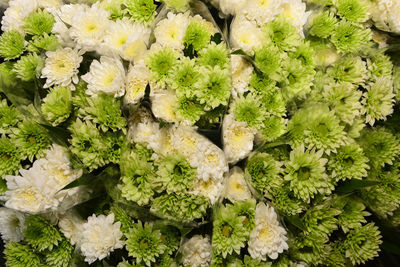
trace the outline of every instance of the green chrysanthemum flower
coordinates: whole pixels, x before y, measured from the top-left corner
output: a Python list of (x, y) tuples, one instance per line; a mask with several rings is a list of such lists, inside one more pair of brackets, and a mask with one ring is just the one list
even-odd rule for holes
[(337, 50), (342, 53), (350, 53), (354, 54), (360, 51), (371, 38), (371, 32), (369, 29), (365, 29), (360, 26), (356, 25), (349, 21), (341, 20), (336, 26), (332, 34), (331, 39), (332, 43), (336, 46)]
[(39, 251), (49, 250), (53, 250), (53, 247), (57, 246), (62, 239), (62, 237), (59, 231), (42, 217), (39, 215), (32, 215), (27, 218), (25, 222), (25, 227), (24, 234), (26, 242)]
[(4, 195), (7, 190), (8, 190), (7, 185), (7, 184), (6, 180), (5, 180), (1, 178), (0, 179), (0, 195)]
[(45, 33), (50, 34), (52, 29), (55, 22), (54, 16), (45, 11), (39, 10), (38, 10), (29, 14), (29, 16), (25, 18), (24, 23), (24, 29), (26, 33), (33, 35), (41, 35)]
[(262, 127), (263, 123), (267, 116), (267, 114), (263, 106), (260, 98), (249, 93), (246, 97), (242, 96), (234, 100), (235, 101), (231, 104), (230, 111), (231, 113), (235, 114), (237, 122), (238, 121), (246, 122), (248, 127), (258, 129)]
[(279, 187), (282, 181), (282, 177), (280, 176), (282, 173), (282, 163), (276, 160), (270, 155), (266, 153), (256, 153), (250, 157), (246, 165), (245, 174), (247, 178), (250, 182), (254, 188), (264, 193), (271, 193), (275, 188)]
[(398, 139), (388, 131), (385, 128), (375, 129), (376, 130), (365, 129), (362, 134), (359, 143), (365, 154), (369, 159), (371, 165), (375, 167), (384, 166), (385, 163), (391, 165), (395, 159), (400, 153), (400, 144)]
[(133, 20), (144, 23), (145, 24), (150, 24), (154, 19), (156, 15), (156, 9), (157, 7), (152, 0), (126, 0), (124, 3), (126, 7), (126, 10)]
[(123, 145), (126, 139), (126, 135), (122, 132), (121, 131), (117, 132), (110, 132), (106, 133), (104, 140), (106, 144), (106, 148), (104, 152), (104, 158), (107, 163), (111, 162), (115, 164), (120, 164), (120, 161), (122, 150)]
[(328, 107), (319, 105), (309, 109), (309, 116), (308, 118), (309, 122), (305, 129), (304, 133), (306, 137), (304, 141), (306, 147), (320, 149), (329, 155), (331, 151), (336, 152), (336, 149), (345, 144), (346, 140), (346, 135), (344, 131), (344, 127), (340, 125), (340, 121), (339, 121), (331, 110), (330, 112)]
[(109, 18), (113, 20), (122, 19), (124, 16), (125, 11), (123, 8), (123, 7), (125, 0), (113, 0), (111, 1), (106, 1), (108, 2), (103, 1), (102, 4), (103, 4), (103, 8), (110, 13), (110, 17)]
[(184, 96), (179, 98), (178, 99), (178, 105), (176, 109), (176, 115), (179, 120), (184, 121), (188, 121), (192, 123), (196, 122), (205, 114), (204, 105), (199, 103), (195, 98), (188, 98)]
[(188, 194), (177, 194), (165, 194), (158, 197), (154, 199), (151, 207), (151, 211), (159, 215), (168, 219), (176, 221), (180, 221), (186, 223), (193, 221), (193, 220), (202, 218), (206, 213), (208, 206), (208, 201), (207, 197)]
[(177, 62), (177, 55), (172, 49), (168, 48), (163, 49), (155, 50), (151, 52), (147, 60), (147, 66), (150, 70), (152, 77), (154, 81), (163, 84), (169, 79), (171, 75), (171, 71)]
[(88, 104), (89, 95), (86, 94), (87, 87), (87, 83), (80, 79), (78, 83), (78, 84), (75, 85), (75, 89), (76, 90), (72, 91), (72, 99), (74, 107), (79, 111), (79, 109), (84, 109)]
[(312, 3), (322, 6), (327, 6), (332, 5), (332, 0), (308, 0), (305, 2)]
[(336, 61), (339, 57), (335, 47), (330, 41), (326, 39), (314, 38), (309, 37), (310, 41), (310, 46), (313, 48), (315, 55), (314, 59), (317, 67), (321, 67), (323, 68), (330, 65)]
[(294, 145), (299, 145), (304, 143), (307, 148), (314, 148), (321, 149), (328, 154), (332, 151), (335, 152), (337, 148), (344, 144), (346, 140), (346, 136), (344, 131), (344, 127), (340, 125), (340, 121), (335, 116), (333, 111), (329, 111), (328, 107), (322, 104), (314, 105), (298, 111), (288, 123), (288, 130), (291, 141)]
[(248, 238), (248, 231), (243, 223), (244, 217), (239, 217), (231, 211), (231, 208), (227, 207), (221, 207), (215, 215), (215, 218), (213, 222), (213, 226), (212, 245), (218, 254), (222, 254), (223, 257), (226, 258), (228, 254), (232, 254), (233, 252), (240, 253), (240, 249), (245, 246), (246, 239)]
[(161, 234), (160, 230), (153, 230), (153, 223), (143, 223), (139, 221), (135, 226), (131, 228), (127, 237), (126, 243), (126, 247), (130, 256), (136, 259), (137, 264), (144, 262), (148, 266), (150, 266), (151, 262), (155, 262), (157, 257), (163, 254), (167, 247), (162, 243), (161, 238)]
[(336, 181), (350, 179), (361, 179), (367, 175), (367, 170), (369, 169), (368, 162), (368, 158), (364, 154), (362, 150), (357, 143), (353, 143), (341, 147), (338, 149), (336, 154), (332, 154), (329, 159), (327, 168), (331, 173), (332, 176)]
[(229, 52), (225, 44), (226, 43), (223, 43), (217, 44), (213, 42), (211, 44), (199, 51), (199, 56), (197, 59), (197, 63), (207, 67), (215, 68), (214, 67), (218, 66), (223, 70), (229, 67), (230, 63), (229, 56)]
[(285, 99), (291, 99), (295, 97), (303, 97), (310, 92), (315, 73), (314, 69), (307, 68), (302, 64), (300, 60), (292, 59), (289, 58), (283, 62), (284, 66), (281, 72), (281, 77), (282, 75), (283, 80), (279, 83), (282, 88)]
[(255, 218), (256, 202), (253, 198), (248, 200), (241, 201), (237, 201), (233, 204), (232, 209), (236, 216), (240, 217), (244, 217), (244, 220), (242, 221), (243, 225), (246, 229), (249, 237), (255, 225)]
[(40, 76), (41, 70), (44, 64), (43, 60), (41, 57), (36, 54), (28, 54), (30, 55), (22, 56), (15, 64), (13, 70), (16, 74), (17, 77), (24, 81), (30, 81)]
[(33, 251), (33, 249), (26, 245), (20, 243), (14, 242), (8, 242), (10, 243), (6, 244), (4, 252), (6, 261), (6, 266), (13, 267), (35, 267), (40, 266), (42, 265), (41, 261), (40, 256)]
[(358, 199), (342, 197), (339, 198), (334, 205), (342, 212), (338, 216), (338, 224), (342, 229), (344, 233), (350, 232), (349, 230), (361, 227), (363, 223), (367, 222), (364, 217), (371, 214), (365, 210), (365, 206), (362, 201)]
[(261, 91), (256, 91), (261, 97), (262, 104), (266, 111), (270, 114), (277, 116), (284, 116), (286, 113), (286, 104), (283, 98), (283, 96), (280, 89), (276, 87), (272, 87), (274, 88), (265, 88), (265, 90)]
[(333, 67), (330, 67), (327, 71), (328, 75), (336, 81), (339, 82), (348, 82), (357, 85), (361, 84), (365, 81), (368, 76), (368, 72), (366, 68), (366, 64), (360, 57), (356, 56), (357, 57), (344, 57), (338, 60)]
[(155, 179), (155, 173), (154, 168), (151, 162), (148, 162), (146, 158), (140, 155), (133, 152), (128, 153), (124, 153), (121, 160), (122, 185), (121, 186), (122, 196), (128, 200), (137, 202), (140, 205), (147, 205), (150, 201), (154, 195), (153, 186)]
[(394, 227), (398, 227), (400, 224), (400, 209), (396, 209), (393, 213), (393, 214), (394, 215), (390, 216), (389, 221), (390, 225)]
[(12, 139), (7, 138), (3, 135), (0, 139), (0, 160), (1, 158), (0, 167), (0, 178), (6, 177), (4, 176), (6, 175), (15, 175), (21, 167), (21, 155), (17, 147), (14, 143)]
[(204, 67), (201, 71), (203, 75), (200, 79), (195, 86), (199, 89), (194, 92), (201, 104), (205, 104), (207, 109), (213, 109), (221, 105), (227, 105), (228, 101), (231, 91), (231, 80), (230, 73), (226, 70), (221, 69), (217, 66), (212, 69), (205, 69)]
[(196, 62), (186, 57), (179, 61), (178, 65), (177, 63), (171, 71), (171, 87), (176, 90), (177, 97), (187, 96), (188, 97), (192, 97), (196, 89), (195, 85), (199, 80), (201, 76), (199, 68), (195, 66)]
[(325, 171), (325, 165), (328, 159), (322, 158), (323, 151), (321, 150), (316, 152), (312, 150), (305, 150), (303, 145), (291, 151), (289, 161), (285, 163), (286, 168), (285, 171), (286, 174), (284, 179), (289, 181), (289, 188), (293, 190), (294, 196), (299, 198), (308, 203), (316, 194), (323, 194), (330, 193), (334, 186), (331, 184)]
[(393, 83), (391, 79), (387, 77), (380, 77), (382, 78), (377, 78), (375, 83), (370, 84), (367, 88), (367, 92), (363, 93), (363, 98), (361, 102), (363, 106), (363, 112), (366, 117), (366, 122), (372, 126), (376, 120), (385, 120), (387, 116), (393, 113), (394, 99), (395, 95), (393, 93)]
[(175, 261), (175, 257), (168, 255), (170, 254), (165, 253), (164, 254), (157, 258), (157, 259), (154, 265), (156, 266), (163, 267), (176, 267), (178, 266)]
[(322, 38), (326, 38), (330, 36), (334, 30), (336, 25), (338, 21), (334, 14), (328, 11), (324, 11), (313, 17), (311, 21), (311, 27), (309, 33), (314, 36), (316, 36)]
[(268, 45), (270, 46), (265, 46), (255, 51), (255, 56), (254, 60), (257, 67), (266, 75), (272, 79), (275, 80), (279, 79), (279, 75), (277, 73), (279, 72), (281, 65), (281, 60), (282, 60), (280, 51), (277, 47), (273, 45)]
[(356, 23), (362, 23), (369, 19), (368, 10), (368, 4), (361, 0), (334, 0), (334, 4), (337, 9), (337, 14), (348, 21)]
[(70, 88), (58, 86), (51, 89), (47, 96), (43, 99), (43, 103), (41, 107), (42, 114), (46, 120), (50, 122), (54, 126), (56, 126), (68, 119), (72, 111), (72, 97)]
[(367, 58), (367, 65), (369, 72), (370, 70), (371, 77), (375, 79), (381, 77), (389, 77), (392, 75), (393, 65), (392, 61), (388, 55), (385, 55), (384, 51), (380, 50), (377, 51), (370, 56), (372, 57)]
[(2, 99), (0, 103), (0, 133), (3, 134), (7, 134), (11, 133), (11, 129), (17, 126), (18, 123), (22, 120), (22, 116), (15, 107), (11, 106), (9, 106), (6, 99)]
[(25, 42), (24, 38), (18, 31), (14, 30), (9, 30), (11, 31), (4, 32), (0, 37), (0, 56), (7, 60), (13, 59), (18, 57), (24, 52), (25, 48)]
[(162, 0), (162, 2), (164, 2), (168, 8), (179, 12), (183, 12), (188, 10), (189, 6), (189, 4), (190, 0)]
[(161, 236), (161, 238), (160, 236), (162, 242), (166, 247), (164, 254), (168, 255), (172, 255), (179, 247), (181, 239), (181, 236), (179, 231), (176, 227), (159, 223), (161, 224), (156, 224), (153, 229), (160, 230)]
[(369, 179), (379, 181), (379, 184), (366, 188), (361, 191), (361, 196), (364, 202), (368, 207), (371, 210), (381, 218), (386, 218), (390, 215), (392, 215), (394, 211), (400, 207), (400, 175), (398, 170), (392, 171), (388, 171), (385, 169), (379, 169), (376, 175), (372, 170)]
[(334, 243), (329, 251), (329, 253), (324, 260), (327, 266), (330, 267), (345, 267), (347, 262), (345, 255), (339, 248), (340, 241)]
[(361, 107), (360, 100), (362, 93), (361, 91), (357, 90), (353, 84), (346, 82), (341, 82), (339, 83), (331, 84), (324, 87), (322, 94), (324, 102), (325, 100), (328, 104), (330, 109), (334, 111), (335, 115), (342, 121), (349, 124), (352, 124), (355, 117), (359, 116), (361, 113)]
[(399, 101), (400, 99), (400, 66), (394, 66), (393, 71), (393, 93), (394, 91), (396, 101)]
[(319, 205), (321, 206), (316, 206), (311, 209), (307, 211), (303, 218), (303, 223), (305, 227), (306, 235), (307, 240), (307, 235), (311, 235), (314, 237), (318, 237), (324, 242), (328, 241), (329, 236), (332, 232), (338, 228), (338, 221), (335, 217), (342, 212), (338, 209), (326, 207), (325, 205)]
[(100, 94), (95, 97), (88, 98), (88, 106), (84, 109), (83, 113), (86, 115), (85, 120), (91, 119), (93, 123), (97, 124), (100, 129), (104, 132), (108, 131), (109, 129), (113, 131), (123, 130), (124, 132), (126, 125), (126, 119), (122, 116), (121, 107), (120, 109), (121, 104), (119, 99), (114, 98), (113, 95), (105, 94)]
[(347, 258), (349, 258), (352, 264), (359, 264), (364, 263), (369, 260), (377, 256), (379, 251), (380, 251), (379, 246), (382, 242), (380, 232), (377, 226), (374, 225), (374, 223), (370, 223), (350, 231), (347, 236), (343, 244), (343, 249)]
[(311, 47), (309, 42), (303, 42), (298, 46), (294, 52), (289, 53), (289, 57), (293, 59), (299, 60), (305, 67), (313, 69), (315, 66), (315, 62), (314, 58), (315, 56), (315, 52), (313, 48)]
[(164, 189), (169, 193), (180, 192), (184, 192), (191, 188), (195, 179), (197, 174), (196, 169), (191, 166), (187, 160), (183, 156), (178, 154), (164, 157), (158, 163), (157, 179), (162, 185), (162, 189)]
[(301, 41), (300, 35), (299, 35), (297, 30), (293, 24), (287, 20), (284, 16), (280, 16), (275, 19), (269, 22), (263, 26), (262, 30), (267, 43), (273, 44), (283, 51), (292, 51), (295, 47), (299, 45)]
[(13, 129), (13, 137), (17, 146), (20, 151), (22, 155), (26, 156), (32, 162), (34, 157), (38, 158), (42, 157), (45, 153), (46, 149), (50, 148), (51, 142), (47, 133), (46, 130), (33, 121), (27, 120), (18, 125), (19, 128)]
[(270, 263), (266, 262), (263, 262), (258, 259), (254, 259), (247, 255), (245, 255), (244, 258), (243, 265), (240, 266), (247, 267), (270, 267)]
[(66, 238), (63, 238), (57, 247), (53, 248), (50, 252), (46, 253), (45, 258), (46, 263), (50, 266), (67, 267), (72, 259), (73, 249), (74, 248)]
[(27, 47), (28, 51), (36, 53), (40, 53), (42, 51), (40, 50), (50, 51), (54, 51), (58, 48), (59, 44), (57, 36), (52, 34), (48, 35), (46, 32), (46, 34), (38, 36), (33, 36), (32, 40), (29, 43)]
[(258, 92), (263, 93), (270, 90), (276, 89), (276, 81), (273, 80), (269, 77), (265, 75), (261, 72), (257, 72), (253, 71), (251, 74), (251, 76), (249, 84), (251, 90)]
[(133, 220), (127, 213), (124, 209), (116, 204), (113, 204), (110, 209), (110, 211), (114, 214), (115, 218), (115, 222), (117, 221), (121, 222), (121, 231), (125, 234), (129, 233), (129, 230), (135, 226), (135, 224)]
[(264, 141), (269, 142), (276, 140), (279, 137), (283, 135), (286, 131), (286, 122), (287, 120), (281, 117), (272, 115), (273, 116), (267, 116), (263, 123), (263, 125), (259, 131), (261, 133), (261, 137)]
[(355, 139), (356, 138), (360, 137), (362, 129), (366, 126), (364, 122), (364, 119), (360, 117), (356, 117), (351, 125), (347, 124), (345, 128), (345, 130), (347, 133), (348, 137)]
[(204, 48), (208, 45), (212, 33), (202, 24), (195, 21), (189, 23), (188, 27), (187, 27), (185, 36), (183, 40), (184, 43), (186, 47), (192, 46), (194, 50), (198, 51)]
[(294, 196), (293, 191), (290, 190), (288, 184), (280, 184), (282, 185), (278, 187), (273, 190), (271, 198), (274, 205), (279, 211), (285, 214), (290, 216), (299, 214), (304, 211), (307, 207), (306, 203), (299, 199)]
[(72, 133), (70, 142), (71, 144), (71, 152), (75, 154), (82, 162), (83, 164), (91, 170), (93, 170), (105, 164), (104, 153), (106, 146), (104, 138), (100, 134), (97, 128), (89, 121), (83, 123), (79, 118), (71, 125), (70, 130)]

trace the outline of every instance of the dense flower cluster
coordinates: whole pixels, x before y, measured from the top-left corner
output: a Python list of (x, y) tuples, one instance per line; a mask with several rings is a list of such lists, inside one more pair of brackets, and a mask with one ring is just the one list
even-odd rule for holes
[(362, 264), (378, 256), (383, 242), (390, 247), (399, 234), (390, 230), (400, 225), (400, 113), (397, 103), (400, 99), (400, 62), (397, 54), (400, 29), (398, 0), (95, 0), (1, 0), (0, 72), (0, 234), (5, 245), (3, 253), (8, 267), (61, 266), (138, 266), (181, 267), (353, 266)]

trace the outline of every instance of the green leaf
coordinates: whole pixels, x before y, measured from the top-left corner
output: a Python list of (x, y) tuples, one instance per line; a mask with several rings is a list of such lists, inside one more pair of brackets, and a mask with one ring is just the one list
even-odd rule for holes
[(233, 51), (231, 54), (235, 55), (239, 55), (248, 56), (242, 49), (238, 49), (238, 50)]
[(342, 185), (336, 188), (336, 191), (343, 193), (349, 193), (363, 188), (373, 186), (379, 184), (379, 181), (375, 181), (359, 180), (354, 179), (346, 182)]
[(288, 222), (296, 227), (301, 230), (304, 231), (306, 230), (300, 217), (298, 216), (288, 216), (284, 218), (288, 221)]

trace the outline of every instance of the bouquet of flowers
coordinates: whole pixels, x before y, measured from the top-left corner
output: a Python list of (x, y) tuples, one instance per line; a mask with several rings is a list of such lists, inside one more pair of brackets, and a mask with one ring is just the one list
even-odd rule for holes
[(397, 19), (400, 2), (395, 0), (281, 0), (277, 1), (243, 0), (161, 0), (12, 0), (0, 2), (2, 10), (0, 45), (0, 232), (4, 245), (5, 266), (31, 266), (170, 266), (195, 267), (248, 266), (356, 266), (377, 257), (381, 249), (398, 250), (396, 227), (400, 226), (400, 111), (396, 104), (400, 99), (400, 60), (398, 53), (400, 26)]

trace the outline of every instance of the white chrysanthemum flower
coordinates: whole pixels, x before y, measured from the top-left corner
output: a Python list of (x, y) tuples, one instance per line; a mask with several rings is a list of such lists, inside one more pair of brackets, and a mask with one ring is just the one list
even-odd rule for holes
[(41, 78), (46, 78), (46, 82), (44, 88), (50, 87), (54, 85), (59, 85), (67, 87), (70, 86), (72, 90), (76, 87), (71, 83), (78, 83), (79, 80), (78, 75), (79, 72), (78, 69), (83, 58), (82, 56), (85, 51), (74, 49), (68, 48), (62, 48), (55, 51), (47, 51), (46, 54), (45, 66), (42, 70)]
[(52, 197), (55, 189), (50, 187), (47, 182), (48, 176), (47, 172), (38, 164), (35, 161), (33, 165), (29, 170), (20, 169), (21, 176), (17, 176), (7, 175), (5, 178), (7, 182), (7, 190), (2, 198), (6, 201), (5, 206), (9, 208), (18, 210), (23, 212), (36, 213), (44, 211), (57, 206), (58, 204), (58, 200)]
[(154, 35), (156, 39), (156, 42), (162, 46), (167, 46), (174, 49), (179, 50), (183, 50), (184, 47), (183, 40), (185, 36), (187, 27), (189, 23), (189, 13), (182, 13), (176, 14), (169, 12), (166, 19), (164, 19), (159, 22), (154, 30)]
[(158, 123), (150, 121), (145, 121), (147, 122), (140, 122), (138, 123), (133, 125), (130, 130), (130, 136), (132, 140), (132, 141), (146, 145), (148, 148), (152, 149), (156, 152), (159, 152), (161, 149), (161, 142), (162, 138)]
[(254, 50), (262, 46), (262, 33), (260, 28), (255, 24), (247, 20), (242, 16), (236, 16), (233, 21), (231, 27), (230, 41), (233, 49), (241, 49), (245, 52), (250, 55), (254, 54)]
[(133, 23), (134, 34), (130, 35), (122, 48), (121, 57), (128, 61), (138, 61), (144, 58), (147, 48), (151, 32), (151, 29), (147, 27), (140, 23)]
[(36, 0), (39, 8), (43, 8), (47, 10), (49, 10), (60, 7), (63, 3), (63, 1), (59, 0)]
[(292, 23), (297, 29), (300, 34), (304, 37), (303, 27), (306, 23), (311, 13), (311, 11), (306, 11), (306, 5), (303, 1), (299, 0), (284, 0), (282, 4), (281, 5), (282, 10), (281, 13), (285, 18), (289, 19)]
[(250, 239), (248, 243), (248, 251), (252, 258), (263, 260), (265, 261), (267, 256), (271, 259), (277, 259), (278, 255), (289, 248), (288, 247), (286, 234), (286, 230), (280, 225), (273, 207), (268, 206), (261, 202), (257, 204), (255, 215), (255, 226), (250, 235)]
[(162, 91), (152, 95), (150, 98), (152, 103), (152, 109), (153, 113), (156, 117), (166, 121), (169, 122), (176, 122), (179, 120), (176, 118), (176, 114), (175, 111), (178, 104), (178, 100), (174, 91), (168, 90), (164, 90)]
[(24, 237), (23, 232), (24, 228), (25, 216), (21, 213), (12, 209), (4, 208), (6, 207), (1, 207), (0, 210), (0, 230), (1, 238), (5, 241), (13, 241), (17, 242), (21, 241)]
[(393, 32), (399, 34), (400, 32), (400, 1), (396, 0), (378, 0), (376, 1), (371, 1), (370, 10), (371, 15), (372, 19), (375, 23), (375, 26), (381, 30)]
[(139, 62), (132, 66), (130, 66), (126, 79), (126, 92), (124, 98), (124, 102), (130, 104), (135, 104), (139, 102), (145, 94), (146, 87), (149, 83), (151, 79), (151, 75), (143, 60)]
[(183, 265), (186, 267), (209, 267), (211, 260), (211, 252), (212, 248), (210, 239), (207, 235), (204, 237), (200, 235), (194, 235), (182, 245), (182, 255)]
[(82, 253), (85, 257), (85, 261), (90, 264), (98, 259), (100, 260), (108, 256), (114, 249), (118, 249), (123, 247), (124, 243), (121, 239), (123, 234), (120, 229), (122, 223), (118, 222), (114, 223), (114, 214), (112, 213), (107, 216), (103, 215), (98, 215), (100, 216), (93, 215), (89, 217), (87, 223), (83, 224), (83, 234), (82, 243), (80, 247)]
[(145, 27), (142, 23), (135, 23), (127, 18), (123, 18), (116, 21), (111, 21), (104, 37), (103, 42), (99, 49), (97, 51), (101, 54), (110, 56), (119, 55), (124, 59), (132, 61), (142, 56), (147, 49), (147, 46), (150, 35), (150, 28)]
[(217, 5), (223, 14), (228, 15), (233, 15), (233, 16), (239, 13), (240, 13), (242, 7), (246, 4), (246, 0), (219, 0), (217, 1)]
[(247, 127), (247, 122), (240, 122), (235, 120), (235, 114), (229, 114), (224, 117), (222, 128), (224, 150), (228, 163), (235, 163), (240, 160), (244, 158), (252, 151), (255, 134), (254, 129)]
[(68, 25), (72, 25), (73, 15), (77, 13), (82, 13), (86, 10), (87, 6), (85, 5), (80, 5), (66, 4), (57, 9), (52, 9), (51, 12), (55, 18), (55, 22), (52, 29), (52, 33), (56, 35), (61, 45), (70, 47), (74, 47), (76, 45), (70, 35), (70, 29)]
[(7, 201), (4, 206), (24, 212), (35, 213), (46, 211), (57, 211), (59, 206), (64, 200), (72, 197), (81, 190), (74, 188), (66, 190), (60, 190), (68, 184), (81, 176), (82, 170), (72, 170), (66, 149), (57, 145), (53, 145), (51, 149), (47, 152), (46, 157), (35, 161), (30, 169), (26, 170), (22, 169), (20, 171), (21, 176), (15, 176), (9, 175), (5, 177), (7, 182), (7, 190), (3, 199)]
[(83, 230), (83, 225), (85, 222), (76, 211), (72, 209), (65, 213), (66, 214), (61, 214), (59, 217), (58, 225), (60, 230), (64, 235), (66, 237), (69, 239), (71, 244), (74, 245), (80, 246), (82, 240)]
[(242, 9), (242, 12), (247, 19), (255, 22), (260, 26), (274, 19), (276, 15), (280, 13), (281, 9), (281, 1), (273, 0), (248, 0)]
[(87, 51), (96, 50), (101, 43), (103, 39), (105, 33), (110, 24), (110, 19), (108, 21), (109, 13), (103, 9), (99, 7), (99, 1), (93, 5), (83, 10), (78, 9), (76, 13), (75, 12), (72, 18), (71, 23), (70, 35), (74, 41)]
[(190, 193), (196, 195), (198, 195), (206, 197), (209, 199), (211, 205), (214, 205), (218, 200), (223, 192), (224, 186), (220, 178), (219, 180), (216, 179), (209, 179), (206, 181), (202, 179), (195, 179), (194, 183), (193, 188)]
[(125, 91), (125, 71), (122, 63), (119, 59), (102, 56), (99, 61), (94, 59), (90, 67), (90, 71), (81, 77), (84, 81), (88, 83), (87, 89), (86, 93), (90, 95), (95, 95), (101, 92), (114, 95), (114, 97), (120, 97), (124, 95)]
[(224, 193), (224, 197), (230, 200), (231, 202), (247, 200), (247, 199), (251, 199), (252, 196), (249, 188), (244, 177), (244, 173), (242, 169), (236, 166), (230, 170), (227, 181), (226, 181)]
[(197, 161), (195, 157), (198, 151), (198, 148), (202, 142), (205, 138), (197, 133), (194, 127), (186, 125), (181, 124), (176, 126), (171, 129), (171, 140), (172, 146), (189, 160), (191, 165), (195, 161)]
[(29, 14), (37, 9), (38, 5), (36, 0), (14, 0), (9, 2), (9, 7), (5, 11), (1, 23), (1, 30), (4, 32), (11, 30), (16, 30), (22, 33), (24, 32), (23, 28), (24, 24), (24, 20)]
[(194, 128), (187, 125), (181, 124), (171, 128), (171, 143), (173, 148), (187, 158), (191, 166), (196, 167), (197, 169), (197, 174), (198, 178), (207, 181), (210, 179), (217, 181), (222, 181), (224, 173), (229, 170), (223, 151), (205, 137), (196, 132)]
[(194, 160), (189, 161), (197, 168), (198, 177), (204, 180), (204, 181), (208, 181), (208, 179), (212, 179), (221, 181), (224, 177), (224, 173), (228, 171), (229, 169), (227, 161), (226, 161), (224, 152), (210, 141), (205, 139), (198, 147), (198, 152)]
[(231, 55), (232, 82), (232, 96), (236, 98), (237, 97), (241, 96), (244, 92), (248, 91), (249, 88), (248, 88), (251, 77), (251, 73), (252, 73), (254, 68), (250, 62), (246, 60), (243, 56), (239, 55)]

